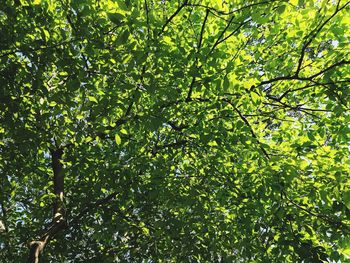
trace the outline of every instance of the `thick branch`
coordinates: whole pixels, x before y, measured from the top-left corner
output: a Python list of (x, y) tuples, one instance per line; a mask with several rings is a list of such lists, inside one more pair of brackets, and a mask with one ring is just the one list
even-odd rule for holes
[(53, 217), (54, 219), (58, 217), (65, 217), (64, 196), (64, 180), (63, 167), (61, 162), (63, 153), (63, 149), (59, 149), (57, 150), (51, 151), (52, 159), (52, 167), (54, 175), (54, 193), (56, 197), (53, 210)]
[(144, 1), (145, 5), (146, 14), (147, 30), (147, 38), (149, 41), (150, 37), (150, 30), (149, 15), (149, 10), (147, 0)]
[(291, 76), (291, 75), (277, 77), (267, 80), (260, 82), (257, 86), (253, 86), (252, 85), (251, 90), (253, 90), (257, 87), (258, 87), (280, 81), (289, 80), (309, 81), (313, 81), (313, 79), (319, 76), (336, 67), (343, 65), (350, 64), (350, 61), (342, 60), (338, 62), (337, 62), (326, 68), (308, 77), (300, 77), (296, 75)]
[(318, 76), (323, 74), (328, 71), (336, 67), (343, 65), (350, 64), (350, 61), (342, 60), (338, 62), (333, 64), (332, 65), (309, 77), (311, 79), (313, 79)]

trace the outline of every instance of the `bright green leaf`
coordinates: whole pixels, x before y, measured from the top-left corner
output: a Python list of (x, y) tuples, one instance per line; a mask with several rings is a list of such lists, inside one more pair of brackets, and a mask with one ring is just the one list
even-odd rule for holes
[(118, 145), (122, 144), (121, 143), (121, 139), (119, 135), (117, 134), (115, 134), (115, 141), (117, 144)]

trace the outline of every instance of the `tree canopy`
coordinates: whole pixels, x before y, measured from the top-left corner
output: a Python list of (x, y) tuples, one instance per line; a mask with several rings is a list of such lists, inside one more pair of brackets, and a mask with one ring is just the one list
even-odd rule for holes
[(3, 262), (88, 262), (345, 262), (350, 257), (350, 144), (350, 85), (350, 3), (342, 0), (258, 0), (247, 1), (197, 0), (160, 1), (150, 0), (3, 0), (0, 9), (0, 257)]

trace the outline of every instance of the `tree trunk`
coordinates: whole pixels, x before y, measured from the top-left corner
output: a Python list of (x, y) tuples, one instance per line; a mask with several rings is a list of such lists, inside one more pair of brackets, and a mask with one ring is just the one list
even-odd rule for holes
[(55, 200), (53, 206), (53, 214), (52, 221), (41, 236), (36, 240), (29, 243), (29, 254), (28, 258), (27, 263), (39, 263), (40, 256), (49, 240), (53, 238), (56, 234), (63, 230), (67, 226), (65, 205), (64, 202), (64, 179), (63, 166), (61, 162), (63, 153), (63, 149), (59, 149), (55, 150), (51, 150), (52, 161), (51, 165), (53, 170), (53, 177)]

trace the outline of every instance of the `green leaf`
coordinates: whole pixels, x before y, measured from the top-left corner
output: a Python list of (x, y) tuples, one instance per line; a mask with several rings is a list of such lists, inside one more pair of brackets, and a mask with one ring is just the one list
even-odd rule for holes
[(116, 1), (118, 4), (119, 8), (125, 11), (129, 11), (129, 9), (130, 1), (124, 0), (116, 0)]
[(226, 91), (229, 89), (230, 85), (229, 79), (228, 79), (227, 75), (225, 75), (223, 85), (223, 89)]
[(93, 102), (98, 103), (97, 99), (96, 98), (92, 96), (88, 96), (89, 101)]
[(266, 24), (264, 23), (268, 22), (269, 18), (267, 15), (258, 13), (259, 12), (253, 12), (252, 14), (252, 18), (256, 23), (261, 24)]
[(20, 0), (20, 4), (23, 6), (29, 6), (28, 2), (25, 0)]
[(258, 105), (260, 102), (260, 97), (257, 93), (253, 92), (250, 93), (253, 103), (255, 104), (253, 105)]
[(122, 44), (126, 43), (128, 39), (130, 34), (128, 29), (127, 29), (123, 31), (118, 38), (117, 42), (118, 44)]
[(349, 210), (350, 208), (350, 190), (346, 190), (348, 191), (343, 192), (343, 199), (344, 203)]
[(119, 135), (117, 134), (115, 134), (115, 141), (117, 145), (120, 145), (121, 143), (121, 139)]
[(114, 24), (119, 25), (121, 24), (125, 17), (123, 17), (125, 16), (119, 13), (108, 13), (108, 17)]
[(278, 7), (276, 11), (281, 14), (284, 13), (285, 9), (286, 9), (286, 5), (282, 5)]

